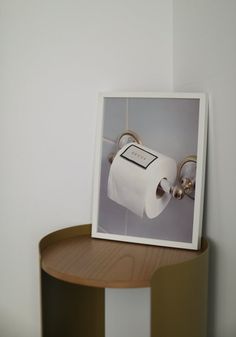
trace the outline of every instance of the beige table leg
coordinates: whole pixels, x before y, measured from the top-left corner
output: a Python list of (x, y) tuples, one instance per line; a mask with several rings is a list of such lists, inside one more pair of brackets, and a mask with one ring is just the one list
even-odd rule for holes
[(42, 337), (105, 337), (104, 298), (104, 289), (76, 285), (61, 281), (54, 278), (42, 271), (41, 277), (42, 293)]
[(207, 337), (207, 299), (208, 277), (208, 250), (192, 260), (181, 264), (163, 267), (156, 271), (152, 279), (151, 290), (151, 337)]

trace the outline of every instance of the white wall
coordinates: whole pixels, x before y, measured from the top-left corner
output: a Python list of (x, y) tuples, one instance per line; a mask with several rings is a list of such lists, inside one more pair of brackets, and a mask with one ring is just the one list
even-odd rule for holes
[(207, 181), (204, 227), (211, 244), (210, 275), (209, 288), (210, 292), (209, 305), (209, 332), (208, 337), (233, 337), (236, 333), (236, 322), (235, 318), (236, 302), (236, 266), (235, 262), (236, 254), (235, 236), (236, 238), (235, 213), (236, 163), (235, 153), (236, 135), (236, 35), (236, 2), (232, 0), (175, 0), (173, 9), (174, 15), (173, 35), (174, 45), (174, 90), (201, 91), (209, 93), (210, 100), (209, 123), (209, 135)]
[(106, 337), (150, 337), (150, 332), (151, 328), (150, 323), (151, 312), (150, 293), (150, 288), (138, 288), (134, 289), (106, 289), (105, 294), (105, 333)]
[(0, 335), (6, 337), (38, 337), (40, 332), (39, 273), (37, 243), (47, 233), (66, 226), (91, 222), (91, 213), (92, 176), (97, 102), (97, 92), (107, 90), (170, 90), (172, 83), (172, 0), (158, 0), (142, 1), (128, 0), (44, 0), (40, 1), (26, 0), (1, 0), (0, 7), (0, 96), (0, 230)]

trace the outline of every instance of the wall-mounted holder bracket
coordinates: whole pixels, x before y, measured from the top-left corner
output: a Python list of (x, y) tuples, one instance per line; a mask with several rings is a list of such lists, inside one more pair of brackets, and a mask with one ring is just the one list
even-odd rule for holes
[(164, 193), (170, 193), (176, 199), (181, 200), (185, 195), (194, 200), (195, 196), (195, 183), (196, 171), (197, 157), (193, 155), (189, 156), (188, 156), (181, 161), (178, 165), (177, 178), (177, 185), (173, 185), (166, 179), (162, 179), (157, 188), (157, 195), (159, 196)]
[(117, 138), (116, 145), (116, 153), (111, 153), (108, 157), (108, 159), (110, 163), (111, 164), (117, 152), (124, 146), (130, 143), (133, 143), (142, 144), (142, 142), (139, 136), (134, 132), (130, 130), (128, 130), (124, 132)]
[[(185, 195), (194, 200), (195, 196), (195, 182), (197, 161), (197, 157), (195, 155), (191, 155), (186, 157), (178, 164), (177, 177), (177, 185), (172, 185), (167, 179), (163, 178), (157, 187), (156, 193), (159, 198), (165, 193), (170, 193), (175, 199), (179, 200), (183, 199)], [(116, 142), (116, 153), (112, 153), (107, 157), (111, 165), (117, 152), (124, 146), (131, 143), (143, 144), (139, 136), (134, 131), (128, 130), (121, 134), (118, 138)]]
[(179, 184), (183, 187), (185, 195), (194, 200), (195, 194), (195, 186), (196, 176), (197, 160), (197, 156), (193, 155), (191, 155), (186, 157), (179, 163), (178, 168), (177, 177)]

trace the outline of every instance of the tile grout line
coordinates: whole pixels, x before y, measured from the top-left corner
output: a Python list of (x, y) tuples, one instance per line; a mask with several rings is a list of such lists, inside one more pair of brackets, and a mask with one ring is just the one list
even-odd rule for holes
[(105, 141), (112, 144), (115, 144), (115, 141), (112, 140), (105, 137), (103, 137), (103, 141)]
[(128, 105), (129, 101), (128, 103), (128, 98), (126, 98), (126, 111), (125, 118), (126, 116), (125, 123), (126, 130), (128, 130)]
[(102, 225), (99, 225), (98, 229), (99, 227), (101, 229), (103, 233), (107, 233), (107, 232), (103, 227)]
[(128, 209), (126, 209), (125, 214), (125, 231), (124, 235), (127, 235), (128, 231), (128, 222), (127, 224), (128, 220)]

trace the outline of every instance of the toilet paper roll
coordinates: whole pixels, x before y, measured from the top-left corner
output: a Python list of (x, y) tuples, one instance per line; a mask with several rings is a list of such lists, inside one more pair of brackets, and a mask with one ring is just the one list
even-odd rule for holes
[(161, 180), (165, 177), (171, 184), (175, 182), (177, 171), (176, 161), (160, 153), (152, 150), (142, 145), (134, 143), (129, 143), (120, 150), (117, 153), (111, 165), (108, 180), (108, 184), (107, 193), (109, 198), (119, 204), (125, 207), (141, 217), (145, 215), (149, 218), (156, 218), (166, 207), (171, 198), (170, 193), (157, 193), (157, 188)]

